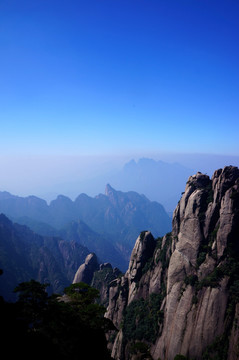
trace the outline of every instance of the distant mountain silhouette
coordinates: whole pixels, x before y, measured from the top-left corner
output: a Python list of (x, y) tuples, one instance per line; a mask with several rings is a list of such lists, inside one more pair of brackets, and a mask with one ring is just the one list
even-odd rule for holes
[(116, 247), (123, 255), (125, 260), (129, 259), (135, 240), (139, 231), (146, 229), (150, 229), (155, 236), (160, 236), (171, 230), (171, 221), (169, 217), (161, 204), (149, 200), (144, 196), (132, 191), (125, 193), (114, 189), (108, 184), (105, 190), (105, 195), (101, 194), (93, 198), (87, 196), (83, 193), (74, 201), (78, 210), (79, 217), (95, 231), (101, 234), (107, 234)]
[(119, 264), (120, 268), (125, 268), (126, 261), (124, 259), (121, 252), (117, 249), (112, 241), (108, 237), (106, 233), (106, 237), (94, 231), (82, 221), (78, 220), (79, 221), (73, 221), (70, 223), (63, 229), (58, 232), (61, 237), (68, 241), (72, 241), (73, 240), (82, 245), (90, 249), (90, 251), (95, 253), (100, 261), (106, 262), (107, 258), (113, 265)]
[(100, 194), (93, 198), (83, 194), (79, 195), (74, 202), (68, 197), (60, 195), (48, 205), (44, 200), (31, 196), (24, 198), (12, 195), (6, 192), (0, 192), (0, 211), (15, 221), (28, 226), (41, 235), (46, 236), (60, 236), (68, 240), (75, 240), (79, 243), (87, 247), (90, 251), (94, 251), (101, 261), (110, 261), (114, 265), (124, 270), (126, 268), (134, 243), (140, 231), (145, 230), (150, 230), (156, 237), (164, 234), (171, 230), (171, 220), (160, 203), (150, 201), (146, 197), (135, 192), (123, 192), (114, 190), (109, 184), (106, 187), (105, 194)]
[(142, 193), (150, 199), (150, 200), (157, 201), (165, 207), (167, 211), (172, 212), (176, 206), (184, 189), (185, 183), (190, 175), (193, 173), (193, 170), (185, 167), (177, 163), (168, 163), (161, 161), (156, 161), (152, 159), (142, 158), (137, 161), (132, 160), (126, 164), (120, 172), (116, 176), (111, 179), (111, 182), (114, 187), (119, 188), (123, 191), (133, 190), (139, 193)]
[[(195, 172), (195, 168), (191, 169), (191, 164), (193, 164), (193, 158), (189, 163), (190, 168), (185, 166), (178, 162), (172, 162), (159, 161), (148, 158), (142, 158), (137, 161), (133, 160), (126, 163), (121, 170), (115, 170), (110, 172), (92, 177), (86, 180), (75, 179), (74, 182), (69, 181), (61, 185), (62, 192), (75, 199), (79, 195), (79, 190), (92, 196), (100, 192), (106, 183), (110, 183), (114, 188), (124, 192), (133, 191), (143, 194), (151, 201), (156, 201), (162, 204), (169, 213), (172, 213), (178, 202), (184, 189), (185, 184), (191, 174)], [(199, 158), (195, 156), (195, 167), (197, 167), (196, 160)], [(206, 163), (206, 159), (203, 158), (202, 162)]]

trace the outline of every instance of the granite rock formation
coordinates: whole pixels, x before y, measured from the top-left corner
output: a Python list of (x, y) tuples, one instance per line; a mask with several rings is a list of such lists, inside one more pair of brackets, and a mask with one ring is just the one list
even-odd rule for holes
[(118, 278), (123, 273), (117, 268), (113, 268), (111, 264), (107, 263), (99, 264), (98, 260), (95, 254), (91, 253), (86, 257), (85, 261), (78, 269), (74, 277), (73, 284), (83, 282), (91, 286), (99, 291), (99, 297), (98, 302), (106, 307), (108, 306), (109, 294), (109, 290), (111, 282)]
[(113, 358), (119, 360), (134, 359), (173, 360), (178, 353), (190, 359), (222, 359), (235, 360), (239, 358), (239, 334), (237, 325), (239, 313), (239, 168), (229, 166), (215, 172), (211, 180), (207, 175), (199, 173), (189, 178), (184, 192), (173, 214), (172, 232), (155, 240), (150, 232), (142, 232), (138, 238), (131, 256), (129, 267), (126, 274), (112, 282), (109, 291), (109, 304), (106, 316), (111, 319), (118, 330), (109, 342)]
[(80, 266), (75, 275), (73, 280), (73, 284), (75, 283), (84, 282), (88, 284), (90, 284), (93, 277), (94, 272), (98, 270), (99, 264), (98, 266), (98, 261), (96, 256), (93, 252), (86, 257), (86, 258), (84, 263)]

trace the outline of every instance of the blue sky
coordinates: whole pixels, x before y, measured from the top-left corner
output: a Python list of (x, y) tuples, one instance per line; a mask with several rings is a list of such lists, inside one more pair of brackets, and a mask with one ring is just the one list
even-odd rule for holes
[(2, 0), (0, 4), (0, 86), (1, 151), (27, 153), (99, 154), (136, 152), (143, 153), (162, 151), (239, 154), (238, 138), (239, 116), (239, 4), (237, 0), (220, 1), (206, 0), (116, 0), (62, 1), (40, 0), (30, 1)]
[(20, 0), (0, 0), (0, 115), (1, 133), (0, 152), (2, 156), (16, 158), (30, 156), (128, 156), (167, 153), (194, 153), (239, 155), (239, 21), (239, 4), (238, 0), (78, 0)]

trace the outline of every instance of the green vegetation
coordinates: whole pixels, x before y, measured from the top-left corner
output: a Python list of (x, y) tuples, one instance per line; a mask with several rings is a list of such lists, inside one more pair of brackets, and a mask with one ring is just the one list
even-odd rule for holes
[[(94, 288), (99, 289), (100, 285), (101, 287), (103, 282), (107, 281), (107, 283), (110, 282), (116, 278), (115, 273), (114, 275), (113, 271), (111, 267), (104, 267), (104, 268), (95, 272), (93, 278), (92, 282), (94, 283)], [(121, 274), (123, 273), (119, 273), (119, 276), (123, 275)]]
[(212, 187), (212, 182), (210, 181), (207, 186), (199, 185), (196, 180), (197, 179), (187, 180), (187, 184), (191, 187), (192, 191), (195, 191), (197, 189), (202, 189), (204, 192), (206, 196), (206, 203), (207, 205), (211, 202), (213, 201), (213, 195), (214, 195)]
[(204, 360), (227, 360), (228, 358), (228, 350), (229, 344), (228, 337), (225, 332), (222, 336), (216, 338), (211, 345), (208, 346), (204, 352), (202, 358)]
[(207, 276), (197, 283), (197, 290), (199, 290), (203, 288), (204, 287), (211, 287), (213, 288), (218, 287), (220, 282), (224, 276), (225, 275), (222, 266), (218, 266), (220, 267), (217, 267)]
[(148, 359), (152, 359), (152, 358), (149, 351), (149, 347), (146, 343), (142, 342), (135, 342), (131, 344), (130, 349), (130, 354), (137, 354), (137, 359), (141, 360)]
[(127, 341), (134, 340), (144, 340), (149, 342), (154, 343), (158, 335), (159, 329), (159, 325), (163, 323), (164, 315), (160, 309), (163, 298), (162, 294), (151, 294), (150, 298), (146, 300), (142, 299), (136, 300), (128, 305), (125, 311), (123, 325), (123, 330), (124, 336)]
[(239, 193), (236, 189), (232, 188), (232, 192), (230, 196), (231, 199), (235, 201), (239, 201)]
[(168, 267), (171, 253), (171, 251), (168, 257), (168, 251), (171, 245), (172, 241), (172, 235), (171, 233), (167, 233), (166, 236), (166, 240), (164, 245), (162, 249), (162, 240), (160, 237), (159, 241), (159, 245), (156, 247), (160, 246), (161, 251), (160, 251), (158, 256), (157, 256), (156, 260), (157, 264), (159, 261), (162, 263), (162, 267), (163, 271)]
[(111, 266), (106, 266), (101, 269), (95, 272), (93, 276), (93, 278), (91, 284), (92, 287), (99, 290), (100, 291), (104, 288), (107, 295), (103, 298), (96, 300), (99, 304), (100, 303), (106, 307), (108, 306), (108, 300), (109, 284), (118, 277), (123, 275), (122, 274), (119, 269), (118, 271), (115, 270), (114, 272)]
[(184, 355), (178, 354), (174, 357), (174, 360), (187, 360), (187, 359)]
[(142, 275), (143, 275), (149, 271), (150, 270), (152, 270), (154, 264), (154, 260), (153, 257), (149, 259), (144, 266), (142, 270)]
[(98, 295), (98, 291), (83, 283), (75, 284), (65, 289), (65, 294), (63, 298), (56, 295), (48, 296), (46, 289), (47, 286), (32, 280), (20, 284), (15, 290), (18, 294), (18, 301), (15, 303), (7, 303), (0, 297), (1, 335), (2, 351), (8, 354), (8, 358), (22, 357), (27, 360), (33, 359), (54, 358), (61, 360), (76, 360), (84, 358), (93, 359), (110, 359), (106, 345), (106, 341), (104, 333), (106, 330), (113, 329), (113, 325), (103, 317), (105, 309), (94, 302)]
[[(201, 267), (200, 266), (206, 259), (207, 254), (208, 254), (214, 258), (216, 259), (215, 252), (212, 251), (212, 245), (216, 238), (218, 230), (219, 230), (220, 224), (217, 224), (217, 225), (214, 229), (209, 235), (207, 239), (204, 239), (204, 240), (200, 246), (197, 259), (197, 268)], [(199, 219), (201, 215), (201, 217), (200, 221), (204, 221), (205, 213), (201, 213), (200, 215), (199, 213)]]
[(202, 247), (199, 251), (197, 259), (197, 267), (199, 268), (200, 266), (206, 259), (207, 252), (202, 250)]
[(162, 267), (163, 273), (167, 267), (168, 267), (171, 253), (170, 248), (172, 241), (172, 234), (167, 232), (166, 236), (166, 240), (164, 245), (162, 248), (163, 238), (164, 237), (160, 237), (156, 239), (156, 245), (155, 249), (154, 254), (146, 263), (142, 270), (142, 274), (144, 274), (148, 271), (152, 269), (154, 265), (154, 256), (157, 251), (160, 250), (156, 260), (157, 265), (160, 261), (162, 263)]
[(189, 275), (191, 276), (187, 276), (184, 280), (185, 284), (188, 285), (194, 286), (198, 281), (198, 279), (197, 275)]
[[(223, 256), (220, 260), (220, 263), (216, 266), (212, 272), (200, 281), (195, 277), (192, 276), (185, 279), (185, 283), (190, 284), (194, 284), (196, 293), (193, 297), (193, 304), (197, 304), (198, 300), (198, 292), (204, 287), (220, 287), (220, 282), (226, 275), (229, 279), (228, 284), (229, 295), (228, 299), (226, 317), (225, 322), (226, 326), (223, 334), (215, 339), (211, 345), (206, 348), (202, 358), (204, 360), (226, 360), (228, 356), (229, 338), (233, 324), (236, 304), (239, 304), (239, 260), (238, 243), (236, 240), (238, 237), (238, 233), (233, 233), (230, 237)], [(219, 227), (219, 223), (209, 237), (209, 245), (211, 245), (216, 237)]]
[[(160, 326), (163, 324), (164, 318), (164, 314), (162, 310), (160, 310), (162, 302), (166, 295), (166, 289), (164, 275), (165, 271), (168, 266), (171, 253), (171, 249), (172, 237), (171, 233), (167, 233), (164, 245), (162, 247), (163, 239), (161, 237), (157, 239), (156, 247), (154, 253), (157, 253), (156, 263), (162, 262), (161, 289), (161, 294), (151, 294), (149, 298), (136, 300), (130, 303), (125, 310), (122, 326), (124, 337), (124, 341), (128, 342), (132, 342), (136, 344), (140, 344), (144, 341), (151, 343), (155, 342), (160, 330)], [(144, 274), (154, 267), (154, 255), (147, 261), (141, 273)]]
[(214, 193), (212, 187), (212, 182), (210, 182), (206, 187), (205, 189), (207, 193), (207, 196), (206, 201), (207, 205), (212, 202), (213, 202)]
[(219, 229), (220, 225), (220, 223), (218, 223), (218, 224), (215, 228), (211, 233), (209, 236), (209, 246), (211, 247), (213, 243), (217, 236), (217, 233)]

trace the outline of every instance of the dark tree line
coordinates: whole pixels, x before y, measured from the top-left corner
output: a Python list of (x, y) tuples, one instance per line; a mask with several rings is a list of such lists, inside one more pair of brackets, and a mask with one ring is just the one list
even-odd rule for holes
[(55, 295), (49, 296), (46, 291), (47, 285), (32, 280), (20, 284), (15, 290), (18, 294), (18, 301), (15, 303), (8, 303), (0, 296), (1, 340), (1, 352), (8, 358), (21, 357), (27, 360), (56, 358), (60, 360), (97, 359), (111, 360), (107, 347), (105, 332), (113, 326), (111, 322), (104, 318), (105, 308), (95, 303), (95, 300), (98, 296), (98, 291), (83, 283), (75, 284), (65, 289), (65, 295), (61, 297)]

